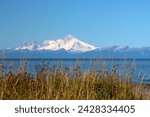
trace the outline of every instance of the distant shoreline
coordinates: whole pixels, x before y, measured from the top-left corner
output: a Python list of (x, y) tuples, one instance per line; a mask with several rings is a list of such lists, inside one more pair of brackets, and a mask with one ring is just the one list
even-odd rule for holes
[[(54, 61), (52, 60), (56, 61), (54, 60), (58, 61), (62, 61), (60, 60), (67, 61), (78, 61), (76, 60), (83, 61), (92, 61), (90, 60), (95, 61), (99, 61), (103, 60), (110, 61), (114, 60), (115, 61), (150, 61), (150, 58), (5, 58), (3, 59), (7, 61), (12, 60), (16, 61), (23, 60), (30, 60), (28, 61), (36, 60), (38, 61), (39, 60)], [(2, 58), (1, 59), (2, 61)]]

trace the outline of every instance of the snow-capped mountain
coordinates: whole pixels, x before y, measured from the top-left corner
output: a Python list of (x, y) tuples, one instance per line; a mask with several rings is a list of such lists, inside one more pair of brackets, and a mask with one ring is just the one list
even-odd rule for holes
[[(70, 35), (69, 35), (64, 38), (65, 39), (51, 40), (46, 40), (41, 43), (33, 42), (29, 43), (25, 43), (25, 42), (21, 45), (15, 48), (10, 49), (6, 49), (6, 53), (5, 53), (7, 58), (100, 58), (98, 57), (105, 58), (125, 58), (123, 57), (132, 58), (150, 58), (150, 47), (136, 48), (131, 48), (127, 46), (119, 46), (103, 47), (97, 47), (93, 46), (81, 41), (74, 37)], [(0, 54), (1, 53), (4, 51), (0, 50)]]
[(14, 49), (17, 50), (25, 50), (23, 49), (32, 50), (52, 50), (56, 51), (58, 50), (65, 49), (66, 51), (77, 52), (84, 52), (91, 51), (97, 49), (97, 47), (93, 46), (79, 40), (71, 35), (66, 36), (64, 39), (52, 40), (46, 40), (41, 43), (34, 42), (28, 43), (24, 43), (16, 48)]

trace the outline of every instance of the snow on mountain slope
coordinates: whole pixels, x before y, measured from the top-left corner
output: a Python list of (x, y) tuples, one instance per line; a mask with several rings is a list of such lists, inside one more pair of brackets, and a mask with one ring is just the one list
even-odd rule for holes
[(25, 49), (30, 50), (52, 50), (57, 51), (55, 50), (65, 49), (66, 51), (79, 52), (85, 52), (97, 49), (97, 47), (95, 47), (79, 40), (71, 35), (66, 36), (64, 39), (52, 40), (46, 40), (44, 41), (40, 44), (36, 42), (29, 43), (25, 43), (20, 46), (19, 45), (16, 49), (15, 47), (15, 50)]
[(24, 49), (30, 50), (34, 50), (40, 47), (40, 46), (37, 42), (33, 41), (35, 42), (28, 43), (24, 42), (21, 46), (20, 44), (17, 48), (14, 49), (17, 50), (26, 50)]

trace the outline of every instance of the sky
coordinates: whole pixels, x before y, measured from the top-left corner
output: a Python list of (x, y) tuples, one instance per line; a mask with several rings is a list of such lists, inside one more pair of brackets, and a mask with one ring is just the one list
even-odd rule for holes
[(15, 47), (25, 41), (30, 42), (34, 41), (41, 42), (48, 39), (52, 40), (54, 39), (63, 38), (67, 35), (70, 34), (74, 36), (80, 40), (98, 47), (106, 47), (116, 45), (126, 45), (130, 47), (150, 47), (150, 0), (0, 0), (0, 48), (8, 48)]

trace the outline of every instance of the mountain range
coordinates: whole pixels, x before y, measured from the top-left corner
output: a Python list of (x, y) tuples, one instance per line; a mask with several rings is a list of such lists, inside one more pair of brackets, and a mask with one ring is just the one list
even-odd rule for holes
[(30, 43), (28, 43), (24, 42), (24, 43), (14, 48), (2, 50), (0, 50), (0, 53), (5, 53), (5, 56), (8, 58), (78, 58), (76, 57), (81, 58), (150, 58), (150, 47), (136, 48), (130, 48), (127, 46), (120, 46), (102, 47), (96, 47), (79, 40), (75, 37), (71, 35), (69, 35), (64, 38), (65, 39), (50, 40), (46, 40), (40, 43), (35, 41)]

